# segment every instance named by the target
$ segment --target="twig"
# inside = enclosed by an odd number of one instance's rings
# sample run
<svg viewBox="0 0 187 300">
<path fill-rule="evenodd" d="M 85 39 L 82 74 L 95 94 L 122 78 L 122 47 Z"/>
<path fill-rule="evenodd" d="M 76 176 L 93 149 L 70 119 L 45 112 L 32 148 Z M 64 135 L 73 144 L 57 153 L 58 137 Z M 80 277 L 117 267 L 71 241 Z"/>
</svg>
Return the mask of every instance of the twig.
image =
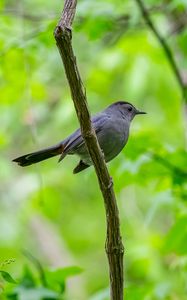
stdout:
<svg viewBox="0 0 187 300">
<path fill-rule="evenodd" d="M 19 10 L 11 9 L 5 9 L 0 12 L 0 16 L 6 16 L 11 15 L 11 17 L 14 17 L 27 20 L 33 22 L 42 22 L 48 20 L 52 20 L 58 15 L 56 14 L 48 14 L 50 13 L 42 14 L 31 14 L 23 12 Z"/>
<path fill-rule="evenodd" d="M 105 163 L 103 154 L 99 146 L 95 132 L 91 124 L 90 116 L 87 105 L 86 92 L 80 76 L 72 46 L 71 39 L 72 35 L 71 26 L 75 15 L 77 0 L 65 0 L 64 7 L 61 18 L 55 30 L 54 34 L 64 66 L 76 112 L 78 117 L 82 133 L 84 139 L 96 172 L 101 191 L 103 195 L 106 213 L 107 226 L 106 249 L 109 263 L 111 300 L 123 300 L 123 256 L 124 248 L 121 240 L 119 214 L 113 187 L 112 181 Z"/>
<path fill-rule="evenodd" d="M 153 32 L 160 44 L 165 53 L 166 56 L 176 78 L 180 87 L 182 95 L 186 103 L 187 101 L 187 95 L 186 90 L 187 88 L 184 82 L 183 81 L 181 73 L 178 67 L 173 54 L 167 42 L 161 34 L 160 34 L 152 20 L 147 9 L 144 5 L 143 1 L 141 0 L 135 0 L 137 4 L 138 5 L 143 17 L 151 31 Z"/>
</svg>

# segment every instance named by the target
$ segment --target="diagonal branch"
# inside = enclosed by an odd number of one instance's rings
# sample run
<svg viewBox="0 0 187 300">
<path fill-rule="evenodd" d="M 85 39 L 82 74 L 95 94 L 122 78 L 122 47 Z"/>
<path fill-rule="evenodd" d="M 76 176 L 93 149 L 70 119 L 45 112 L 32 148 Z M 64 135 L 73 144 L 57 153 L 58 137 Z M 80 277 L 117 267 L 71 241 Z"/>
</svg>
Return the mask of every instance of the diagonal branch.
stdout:
<svg viewBox="0 0 187 300">
<path fill-rule="evenodd" d="M 151 152 L 149 153 L 152 158 L 160 164 L 169 170 L 176 176 L 177 174 L 177 176 L 186 178 L 187 176 L 187 171 L 182 169 L 179 167 L 173 164 L 169 161 L 163 157 L 159 155 L 156 153 Z"/>
<path fill-rule="evenodd" d="M 183 81 L 181 73 L 178 67 L 173 54 L 167 42 L 164 37 L 160 34 L 152 20 L 147 9 L 144 5 L 144 4 L 142 0 L 135 0 L 137 4 L 138 5 L 143 17 L 146 22 L 148 26 L 155 36 L 159 42 L 164 52 L 173 71 L 180 87 L 182 95 L 186 103 L 187 101 L 187 94 L 186 92 L 187 88 L 184 82 Z"/>
<path fill-rule="evenodd" d="M 111 300 L 123 300 L 123 253 L 124 251 L 120 233 L 120 225 L 119 214 L 115 195 L 114 193 L 112 180 L 107 169 L 103 154 L 99 146 L 96 135 L 91 123 L 90 116 L 87 105 L 86 94 L 77 65 L 76 60 L 72 46 L 71 39 L 72 35 L 71 26 L 75 15 L 77 0 L 65 0 L 64 7 L 61 18 L 55 30 L 54 34 L 64 66 L 76 112 L 78 117 L 83 137 L 85 141 L 88 150 L 93 162 L 104 201 L 106 213 L 107 229 L 106 246 L 106 250 L 109 262 L 110 280 Z"/>
</svg>

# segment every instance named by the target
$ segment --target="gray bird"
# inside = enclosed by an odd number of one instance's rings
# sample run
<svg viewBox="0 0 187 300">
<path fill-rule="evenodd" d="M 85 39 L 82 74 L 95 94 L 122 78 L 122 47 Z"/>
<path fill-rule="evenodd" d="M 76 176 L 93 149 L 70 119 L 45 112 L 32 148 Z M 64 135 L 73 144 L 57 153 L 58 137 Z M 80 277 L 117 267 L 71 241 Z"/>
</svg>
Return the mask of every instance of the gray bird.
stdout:
<svg viewBox="0 0 187 300">
<path fill-rule="evenodd" d="M 145 112 L 140 111 L 136 109 L 133 105 L 127 102 L 122 101 L 118 101 L 110 105 L 106 109 L 94 116 L 91 120 L 94 128 L 101 148 L 104 154 L 106 162 L 110 161 L 120 153 L 126 144 L 129 136 L 129 130 L 130 124 L 134 117 L 138 114 L 145 114 Z M 77 165 L 73 171 L 74 174 L 79 172 L 87 168 L 92 165 L 92 162 L 88 152 L 83 138 L 81 134 L 81 130 L 79 129 L 59 143 L 51 147 L 38 151 L 24 155 L 12 160 L 15 162 L 24 167 L 39 162 L 57 155 L 61 155 L 59 161 L 61 161 L 66 155 L 70 155 L 77 154 L 80 158 L 79 164 Z"/>
</svg>

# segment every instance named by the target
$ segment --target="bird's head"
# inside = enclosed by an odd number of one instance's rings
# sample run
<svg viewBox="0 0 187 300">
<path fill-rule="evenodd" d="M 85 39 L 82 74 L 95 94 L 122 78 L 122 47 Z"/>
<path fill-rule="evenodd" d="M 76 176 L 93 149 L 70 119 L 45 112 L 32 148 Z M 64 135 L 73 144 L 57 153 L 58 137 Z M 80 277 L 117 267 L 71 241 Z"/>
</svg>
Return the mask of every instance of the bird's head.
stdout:
<svg viewBox="0 0 187 300">
<path fill-rule="evenodd" d="M 119 101 L 110 105 L 107 109 L 109 109 L 111 111 L 120 115 L 124 118 L 130 121 L 136 116 L 134 115 L 142 114 L 146 114 L 146 112 L 140 111 L 134 107 L 131 103 L 123 101 Z"/>
</svg>

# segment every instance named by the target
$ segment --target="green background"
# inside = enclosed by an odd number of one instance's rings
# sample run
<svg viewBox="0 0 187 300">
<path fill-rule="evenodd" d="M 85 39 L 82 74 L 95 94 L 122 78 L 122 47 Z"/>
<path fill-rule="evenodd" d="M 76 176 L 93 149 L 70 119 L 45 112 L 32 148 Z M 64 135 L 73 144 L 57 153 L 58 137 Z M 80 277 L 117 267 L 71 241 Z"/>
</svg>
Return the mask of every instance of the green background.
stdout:
<svg viewBox="0 0 187 300">
<path fill-rule="evenodd" d="M 24 0 L 16 1 L 0 0 L 0 19 L 1 23 L 0 38 L 0 149 L 0 257 L 1 269 L 11 274 L 18 284 L 6 282 L 2 277 L 0 282 L 2 299 L 8 299 L 8 293 L 22 288 L 20 282 L 26 264 L 32 270 L 34 279 L 38 281 L 38 273 L 22 252 L 24 248 L 39 260 L 44 269 L 49 269 L 67 266 L 77 266 L 84 270 L 81 274 L 66 281 L 66 292 L 58 298 L 46 298 L 38 288 L 42 282 L 37 282 L 36 294 L 19 292 L 13 299 L 30 300 L 51 299 L 92 300 L 108 300 L 108 267 L 104 248 L 106 232 L 105 213 L 103 202 L 94 169 L 90 168 L 79 174 L 73 176 L 72 171 L 78 161 L 77 157 L 68 157 L 59 165 L 56 158 L 22 169 L 10 161 L 15 157 L 58 142 L 74 131 L 78 127 L 78 123 L 62 63 L 53 36 L 53 31 L 59 19 L 63 5 L 62 1 Z M 147 111 L 147 115 L 137 116 L 133 122 L 129 141 L 122 153 L 108 165 L 113 180 L 120 213 L 122 236 L 125 248 L 124 262 L 125 276 L 125 299 L 182 300 L 187 298 L 187 197 L 186 112 L 185 101 L 181 95 L 181 90 L 164 52 L 158 41 L 145 23 L 135 1 L 109 0 L 78 0 L 77 12 L 73 28 L 73 45 L 81 75 L 86 89 L 90 111 L 94 114 L 113 102 L 119 100 L 129 101 L 141 110 Z M 159 32 L 167 41 L 177 62 L 178 67 L 184 78 L 187 78 L 187 30 L 185 18 L 187 3 L 181 0 L 166 1 L 146 0 L 145 4 Z M 59 290 L 53 285 L 52 290 Z"/>
</svg>

